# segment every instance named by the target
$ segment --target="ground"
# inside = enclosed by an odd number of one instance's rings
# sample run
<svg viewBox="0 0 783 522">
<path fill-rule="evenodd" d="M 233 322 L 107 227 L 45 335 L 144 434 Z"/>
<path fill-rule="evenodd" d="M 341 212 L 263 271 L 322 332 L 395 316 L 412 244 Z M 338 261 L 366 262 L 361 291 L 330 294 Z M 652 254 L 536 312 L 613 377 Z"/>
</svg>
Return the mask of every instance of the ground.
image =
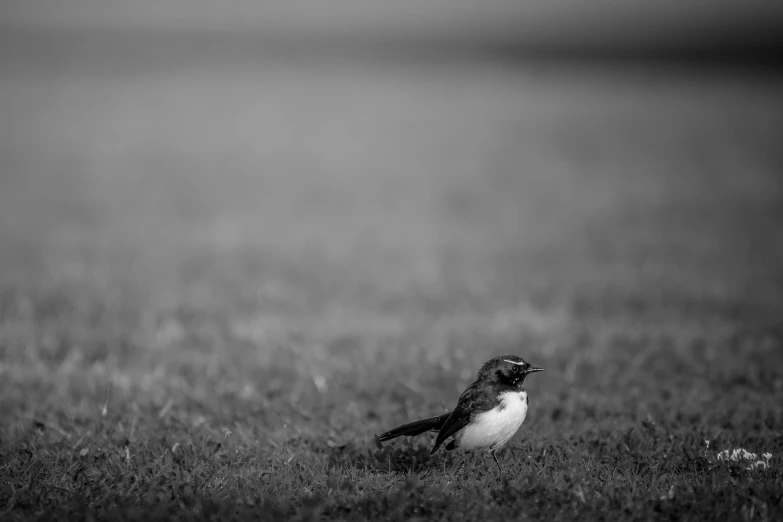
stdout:
<svg viewBox="0 0 783 522">
<path fill-rule="evenodd" d="M 783 514 L 783 218 L 780 78 L 763 74 L 686 68 L 533 63 L 497 60 L 256 53 L 251 48 L 195 53 L 192 46 L 138 37 L 129 54 L 81 36 L 54 42 L 55 58 L 22 50 L 18 59 L 3 55 L 0 89 L 0 242 L 0 519 L 116 520 L 410 520 L 780 520 Z M 514 353 L 546 370 L 528 379 L 529 418 L 502 454 L 503 480 L 489 456 L 441 452 L 428 456 L 435 435 L 377 445 L 373 435 L 405 422 L 447 411 L 487 358 Z M 767 467 L 717 459 L 719 452 L 739 448 L 753 452 Z"/>
</svg>

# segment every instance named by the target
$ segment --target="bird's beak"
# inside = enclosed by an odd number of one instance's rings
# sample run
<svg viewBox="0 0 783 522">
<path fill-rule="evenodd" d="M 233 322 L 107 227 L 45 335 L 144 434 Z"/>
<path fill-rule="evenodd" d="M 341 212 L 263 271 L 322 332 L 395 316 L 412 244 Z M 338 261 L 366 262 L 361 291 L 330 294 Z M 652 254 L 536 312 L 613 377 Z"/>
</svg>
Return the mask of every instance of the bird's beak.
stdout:
<svg viewBox="0 0 783 522">
<path fill-rule="evenodd" d="M 526 373 L 531 373 L 543 371 L 543 368 L 536 367 L 532 367 L 532 366 L 527 369 Z"/>
</svg>

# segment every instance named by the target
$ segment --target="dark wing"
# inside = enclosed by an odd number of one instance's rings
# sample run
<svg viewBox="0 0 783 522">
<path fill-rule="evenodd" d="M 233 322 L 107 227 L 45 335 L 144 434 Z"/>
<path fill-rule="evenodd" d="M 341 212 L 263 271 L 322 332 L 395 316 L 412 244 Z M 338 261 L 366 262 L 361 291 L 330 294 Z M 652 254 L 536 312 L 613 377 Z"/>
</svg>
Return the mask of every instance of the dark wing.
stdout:
<svg viewBox="0 0 783 522">
<path fill-rule="evenodd" d="M 436 440 L 435 445 L 430 454 L 433 454 L 450 436 L 454 435 L 467 425 L 475 414 L 488 410 L 495 406 L 495 398 L 475 382 L 469 386 L 461 396 L 455 409 L 442 426 Z"/>
<path fill-rule="evenodd" d="M 435 453 L 447 438 L 455 434 L 469 423 L 473 409 L 472 403 L 463 403 L 460 400 L 460 403 L 450 416 L 439 433 L 434 446 L 430 453 L 431 455 Z"/>
</svg>

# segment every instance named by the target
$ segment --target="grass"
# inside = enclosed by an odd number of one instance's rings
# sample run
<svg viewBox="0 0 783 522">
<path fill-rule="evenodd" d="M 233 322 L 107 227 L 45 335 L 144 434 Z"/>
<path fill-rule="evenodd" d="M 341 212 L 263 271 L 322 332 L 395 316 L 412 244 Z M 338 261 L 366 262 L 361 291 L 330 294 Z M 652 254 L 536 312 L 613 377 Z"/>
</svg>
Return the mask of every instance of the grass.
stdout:
<svg viewBox="0 0 783 522">
<path fill-rule="evenodd" d="M 545 519 L 558 520 L 778 520 L 783 514 L 783 325 L 781 213 L 778 80 L 714 74 L 468 64 L 441 68 L 402 61 L 353 64 L 270 58 L 211 67 L 208 56 L 179 68 L 101 67 L 65 45 L 70 67 L 62 71 L 31 57 L 1 64 L 0 107 L 13 128 L 0 142 L 0 519 L 181 520 Z M 529 380 L 531 414 L 501 458 L 508 475 L 500 482 L 491 457 L 440 452 L 429 458 L 432 436 L 377 446 L 373 436 L 397 424 L 447 410 L 489 356 L 513 352 L 546 369 Z M 717 459 L 720 450 L 739 448 L 773 455 L 766 470 Z"/>
</svg>

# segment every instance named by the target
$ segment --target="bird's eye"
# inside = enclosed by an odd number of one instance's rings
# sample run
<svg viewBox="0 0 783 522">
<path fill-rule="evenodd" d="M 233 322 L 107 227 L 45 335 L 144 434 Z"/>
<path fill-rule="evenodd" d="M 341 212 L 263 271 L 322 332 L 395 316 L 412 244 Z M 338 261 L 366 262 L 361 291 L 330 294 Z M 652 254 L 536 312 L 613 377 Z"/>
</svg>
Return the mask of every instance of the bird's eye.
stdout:
<svg viewBox="0 0 783 522">
<path fill-rule="evenodd" d="M 518 373 L 520 368 L 519 367 L 518 365 L 513 365 L 513 369 L 511 370 L 515 373 Z"/>
</svg>

